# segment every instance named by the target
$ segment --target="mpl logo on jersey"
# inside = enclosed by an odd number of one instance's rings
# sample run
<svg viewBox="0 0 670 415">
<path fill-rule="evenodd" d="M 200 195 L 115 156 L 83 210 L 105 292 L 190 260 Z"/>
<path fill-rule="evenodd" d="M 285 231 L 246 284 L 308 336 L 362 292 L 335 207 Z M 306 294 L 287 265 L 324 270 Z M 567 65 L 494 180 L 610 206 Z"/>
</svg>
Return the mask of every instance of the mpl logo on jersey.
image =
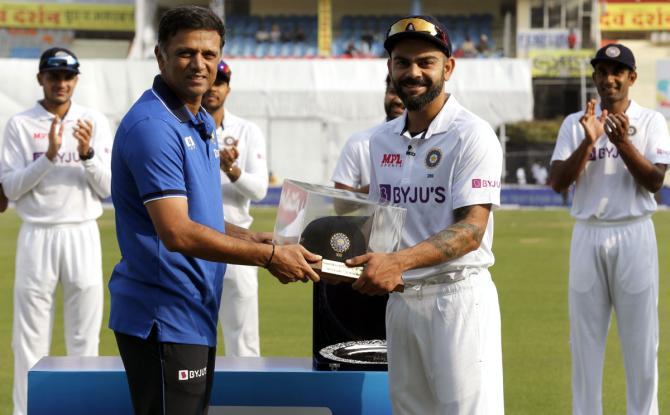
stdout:
<svg viewBox="0 0 670 415">
<path fill-rule="evenodd" d="M 381 199 L 389 202 L 398 204 L 401 203 L 407 204 L 408 203 L 437 203 L 441 204 L 445 202 L 446 198 L 446 189 L 441 186 L 393 186 L 389 184 L 380 184 L 379 187 Z"/>
<path fill-rule="evenodd" d="M 383 154 L 381 165 L 383 167 L 402 167 L 403 161 L 401 157 L 401 154 L 392 154 L 386 153 L 388 154 Z"/>
<path fill-rule="evenodd" d="M 499 180 L 476 179 L 475 179 L 472 179 L 471 186 L 472 184 L 472 188 L 500 188 L 501 186 L 501 181 Z"/>
<path fill-rule="evenodd" d="M 34 132 L 33 135 L 33 139 L 44 139 L 48 137 L 48 133 L 46 132 Z"/>
<path fill-rule="evenodd" d="M 198 378 L 201 378 L 207 375 L 207 367 L 205 367 L 201 369 L 191 370 L 178 370 L 178 380 L 181 381 L 185 381 Z"/>
</svg>

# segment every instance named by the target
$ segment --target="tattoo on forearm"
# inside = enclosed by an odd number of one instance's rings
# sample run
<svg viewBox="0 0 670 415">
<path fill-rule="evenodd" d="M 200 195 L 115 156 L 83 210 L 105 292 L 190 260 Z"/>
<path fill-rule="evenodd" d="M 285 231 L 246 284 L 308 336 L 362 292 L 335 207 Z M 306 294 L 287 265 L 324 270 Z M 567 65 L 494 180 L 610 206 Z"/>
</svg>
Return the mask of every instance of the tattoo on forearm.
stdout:
<svg viewBox="0 0 670 415">
<path fill-rule="evenodd" d="M 483 238 L 484 230 L 475 224 L 459 222 L 467 217 L 471 206 L 454 210 L 454 219 L 456 223 L 453 224 L 446 229 L 430 237 L 427 241 L 440 251 L 446 260 L 458 257 L 468 252 L 477 247 Z"/>
</svg>

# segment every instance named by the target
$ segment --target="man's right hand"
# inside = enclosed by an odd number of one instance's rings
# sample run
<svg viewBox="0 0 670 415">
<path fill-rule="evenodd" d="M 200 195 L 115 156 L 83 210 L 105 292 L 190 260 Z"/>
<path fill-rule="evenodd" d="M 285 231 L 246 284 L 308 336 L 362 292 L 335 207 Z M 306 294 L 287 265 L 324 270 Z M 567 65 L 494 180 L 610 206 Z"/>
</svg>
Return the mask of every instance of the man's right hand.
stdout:
<svg viewBox="0 0 670 415">
<path fill-rule="evenodd" d="M 595 113 L 596 103 L 596 99 L 591 99 L 588 103 L 584 114 L 579 121 L 585 132 L 585 138 L 589 144 L 594 144 L 598 138 L 604 134 L 604 124 L 608 114 L 608 110 L 603 109 L 600 117 L 596 117 Z"/>
<path fill-rule="evenodd" d="M 64 129 L 64 124 L 61 120 L 59 116 L 56 115 L 52 121 L 48 137 L 49 143 L 48 149 L 45 155 L 52 162 L 57 155 L 62 143 L 62 137 Z"/>
<path fill-rule="evenodd" d="M 304 281 L 311 280 L 316 283 L 320 280 L 319 276 L 309 264 L 318 262 L 323 257 L 310 252 L 301 245 L 293 244 L 295 245 L 276 245 L 274 255 L 267 269 L 282 283 L 285 284 L 299 280 Z"/>
</svg>

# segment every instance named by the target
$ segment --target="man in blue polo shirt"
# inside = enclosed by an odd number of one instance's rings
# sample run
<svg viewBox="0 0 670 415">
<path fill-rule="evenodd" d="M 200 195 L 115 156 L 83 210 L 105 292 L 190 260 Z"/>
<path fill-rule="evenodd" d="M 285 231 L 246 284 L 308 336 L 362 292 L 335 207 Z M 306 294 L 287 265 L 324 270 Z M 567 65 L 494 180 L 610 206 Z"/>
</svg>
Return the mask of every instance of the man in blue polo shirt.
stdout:
<svg viewBox="0 0 670 415">
<path fill-rule="evenodd" d="M 281 246 L 265 243 L 272 237 L 267 233 L 254 233 L 224 222 L 220 189 L 219 150 L 213 135 L 214 122 L 201 106 L 202 96 L 213 84 L 224 41 L 224 28 L 220 19 L 207 8 L 188 6 L 170 9 L 161 19 L 155 53 L 160 71 L 151 89 L 145 92 L 124 117 L 117 132 L 112 153 L 112 196 L 115 207 L 117 235 L 122 258 L 114 269 L 109 285 L 111 296 L 110 328 L 114 331 L 127 376 L 135 414 L 201 414 L 207 412 L 214 370 L 217 321 L 225 263 L 264 266 L 283 283 L 308 279 L 318 281 L 318 276 L 308 264 L 321 259 L 299 245 Z"/>
</svg>

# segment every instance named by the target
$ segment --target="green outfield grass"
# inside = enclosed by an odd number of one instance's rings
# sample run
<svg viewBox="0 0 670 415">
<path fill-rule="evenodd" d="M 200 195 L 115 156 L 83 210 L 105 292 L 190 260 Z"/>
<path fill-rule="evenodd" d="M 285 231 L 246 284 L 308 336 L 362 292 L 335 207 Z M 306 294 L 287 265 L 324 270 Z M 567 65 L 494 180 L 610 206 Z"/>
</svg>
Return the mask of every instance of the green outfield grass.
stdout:
<svg viewBox="0 0 670 415">
<path fill-rule="evenodd" d="M 499 291 L 503 328 L 503 346 L 506 414 L 552 415 L 570 414 L 570 360 L 568 340 L 567 301 L 567 272 L 570 234 L 573 222 L 566 211 L 520 210 L 496 211 L 494 249 L 497 261 L 491 271 Z M 267 356 L 309 356 L 311 352 L 311 285 L 298 283 L 286 286 L 280 284 L 263 270 L 260 274 L 260 306 L 262 353 Z M 11 346 L 12 296 L 15 243 L 20 221 L 12 210 L 0 216 L 0 414 L 10 414 L 11 408 L 12 359 Z M 659 400 L 662 414 L 670 414 L 670 341 L 670 283 L 670 211 L 663 211 L 655 215 L 661 270 L 660 294 L 661 338 L 659 357 Z M 625 414 L 625 391 L 623 366 L 614 323 L 608 341 L 603 390 L 604 414 Z M 104 275 L 107 280 L 119 256 L 114 230 L 113 214 L 107 211 L 99 222 L 102 234 Z M 100 349 L 100 355 L 118 355 L 112 332 L 106 328 L 108 316 L 108 294 L 106 290 L 105 309 Z M 53 355 L 64 355 L 64 348 L 61 307 L 60 303 L 54 328 Z M 256 218 L 255 229 L 271 230 L 275 212 L 271 209 L 256 209 L 253 214 Z M 224 348 L 219 340 L 220 354 Z"/>
</svg>

